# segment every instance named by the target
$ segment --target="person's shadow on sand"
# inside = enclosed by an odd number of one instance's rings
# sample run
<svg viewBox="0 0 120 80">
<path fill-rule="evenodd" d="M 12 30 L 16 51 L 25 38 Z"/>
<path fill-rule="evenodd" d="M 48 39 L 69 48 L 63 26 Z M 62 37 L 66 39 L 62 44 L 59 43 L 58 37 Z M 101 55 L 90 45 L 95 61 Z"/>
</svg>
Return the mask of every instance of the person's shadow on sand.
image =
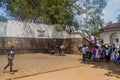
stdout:
<svg viewBox="0 0 120 80">
<path fill-rule="evenodd" d="M 17 70 L 13 70 L 12 72 L 8 71 L 4 71 L 3 73 L 9 73 L 13 74 L 19 71 Z"/>
</svg>

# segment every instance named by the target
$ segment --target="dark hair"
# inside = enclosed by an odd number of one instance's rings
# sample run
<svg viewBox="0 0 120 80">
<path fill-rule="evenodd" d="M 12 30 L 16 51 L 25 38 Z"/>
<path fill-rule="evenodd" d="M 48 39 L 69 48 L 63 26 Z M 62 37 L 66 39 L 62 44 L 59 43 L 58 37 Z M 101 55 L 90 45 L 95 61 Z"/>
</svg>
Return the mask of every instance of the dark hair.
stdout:
<svg viewBox="0 0 120 80">
<path fill-rule="evenodd" d="M 115 51 L 115 47 L 114 46 L 113 51 Z"/>
<path fill-rule="evenodd" d="M 120 50 L 118 50 L 119 55 L 120 54 Z"/>
<path fill-rule="evenodd" d="M 54 46 L 51 46 L 51 49 L 54 49 Z"/>
<path fill-rule="evenodd" d="M 95 47 L 98 49 L 98 46 Z"/>
<path fill-rule="evenodd" d="M 86 47 L 86 45 L 83 46 Z"/>
<path fill-rule="evenodd" d="M 15 46 L 11 46 L 11 49 L 15 48 L 13 47 Z"/>
</svg>

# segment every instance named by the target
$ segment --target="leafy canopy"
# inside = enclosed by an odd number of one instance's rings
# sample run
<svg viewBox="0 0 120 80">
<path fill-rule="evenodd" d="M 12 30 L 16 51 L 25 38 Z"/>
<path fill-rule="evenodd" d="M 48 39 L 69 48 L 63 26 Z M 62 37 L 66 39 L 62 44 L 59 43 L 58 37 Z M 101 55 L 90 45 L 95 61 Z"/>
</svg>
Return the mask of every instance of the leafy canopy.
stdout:
<svg viewBox="0 0 120 80">
<path fill-rule="evenodd" d="M 97 35 L 101 32 L 99 32 L 99 28 L 103 27 L 104 20 L 100 17 L 103 15 L 102 11 L 105 7 L 107 4 L 107 0 L 79 0 L 80 4 L 79 2 L 77 9 L 77 12 L 81 19 L 78 21 L 82 23 L 79 24 L 79 28 L 80 27 L 85 30 L 87 29 L 90 30 L 91 33 L 95 35 Z"/>
<path fill-rule="evenodd" d="M 71 20 L 72 22 L 73 14 L 71 8 L 71 7 L 74 3 L 74 0 L 1 0 L 4 1 L 7 3 L 7 9 L 10 11 L 11 15 L 19 19 L 26 20 L 43 20 L 45 22 L 53 24 L 66 24 L 70 22 Z"/>
<path fill-rule="evenodd" d="M 120 22 L 120 15 L 117 16 L 117 21 Z"/>
<path fill-rule="evenodd" d="M 107 0 L 1 0 L 2 3 L 6 3 L 7 5 L 7 9 L 10 13 L 12 17 L 13 16 L 18 19 L 25 20 L 31 20 L 43 22 L 49 24 L 55 24 L 63 29 L 65 28 L 65 25 L 76 26 L 78 30 L 79 28 L 80 27 L 85 28 L 89 28 L 93 33 L 92 28 L 93 30 L 97 29 L 102 26 L 102 25 L 104 21 L 105 20 L 101 19 L 103 9 L 106 5 Z M 82 17 L 78 19 L 79 21 L 74 20 L 74 18 L 77 14 L 78 16 Z"/>
</svg>

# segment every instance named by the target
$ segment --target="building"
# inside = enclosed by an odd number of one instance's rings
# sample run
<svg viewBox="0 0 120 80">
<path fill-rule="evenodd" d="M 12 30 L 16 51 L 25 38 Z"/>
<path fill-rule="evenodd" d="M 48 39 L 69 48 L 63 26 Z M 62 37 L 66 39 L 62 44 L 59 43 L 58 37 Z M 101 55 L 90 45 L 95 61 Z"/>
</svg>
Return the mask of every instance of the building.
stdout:
<svg viewBox="0 0 120 80">
<path fill-rule="evenodd" d="M 107 25 L 101 29 L 102 31 L 101 37 L 102 37 L 104 43 L 107 43 L 111 45 L 114 43 L 117 48 L 120 44 L 120 22 L 116 23 L 112 23 L 108 25 Z"/>
</svg>

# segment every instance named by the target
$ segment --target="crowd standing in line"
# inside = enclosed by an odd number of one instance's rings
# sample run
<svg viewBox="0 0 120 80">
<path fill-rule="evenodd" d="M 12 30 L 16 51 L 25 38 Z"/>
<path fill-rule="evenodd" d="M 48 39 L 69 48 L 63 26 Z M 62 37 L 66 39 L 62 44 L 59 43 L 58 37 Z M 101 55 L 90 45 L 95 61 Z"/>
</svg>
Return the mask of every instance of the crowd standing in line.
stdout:
<svg viewBox="0 0 120 80">
<path fill-rule="evenodd" d="M 120 47 L 118 48 L 115 47 L 115 45 L 109 46 L 110 45 L 106 45 L 98 46 L 96 45 L 90 49 L 88 46 L 84 45 L 82 48 L 82 57 L 83 55 L 82 59 L 84 63 L 89 60 L 96 61 L 96 62 L 105 61 L 108 63 L 111 62 L 113 62 L 117 64 L 120 64 Z"/>
</svg>

